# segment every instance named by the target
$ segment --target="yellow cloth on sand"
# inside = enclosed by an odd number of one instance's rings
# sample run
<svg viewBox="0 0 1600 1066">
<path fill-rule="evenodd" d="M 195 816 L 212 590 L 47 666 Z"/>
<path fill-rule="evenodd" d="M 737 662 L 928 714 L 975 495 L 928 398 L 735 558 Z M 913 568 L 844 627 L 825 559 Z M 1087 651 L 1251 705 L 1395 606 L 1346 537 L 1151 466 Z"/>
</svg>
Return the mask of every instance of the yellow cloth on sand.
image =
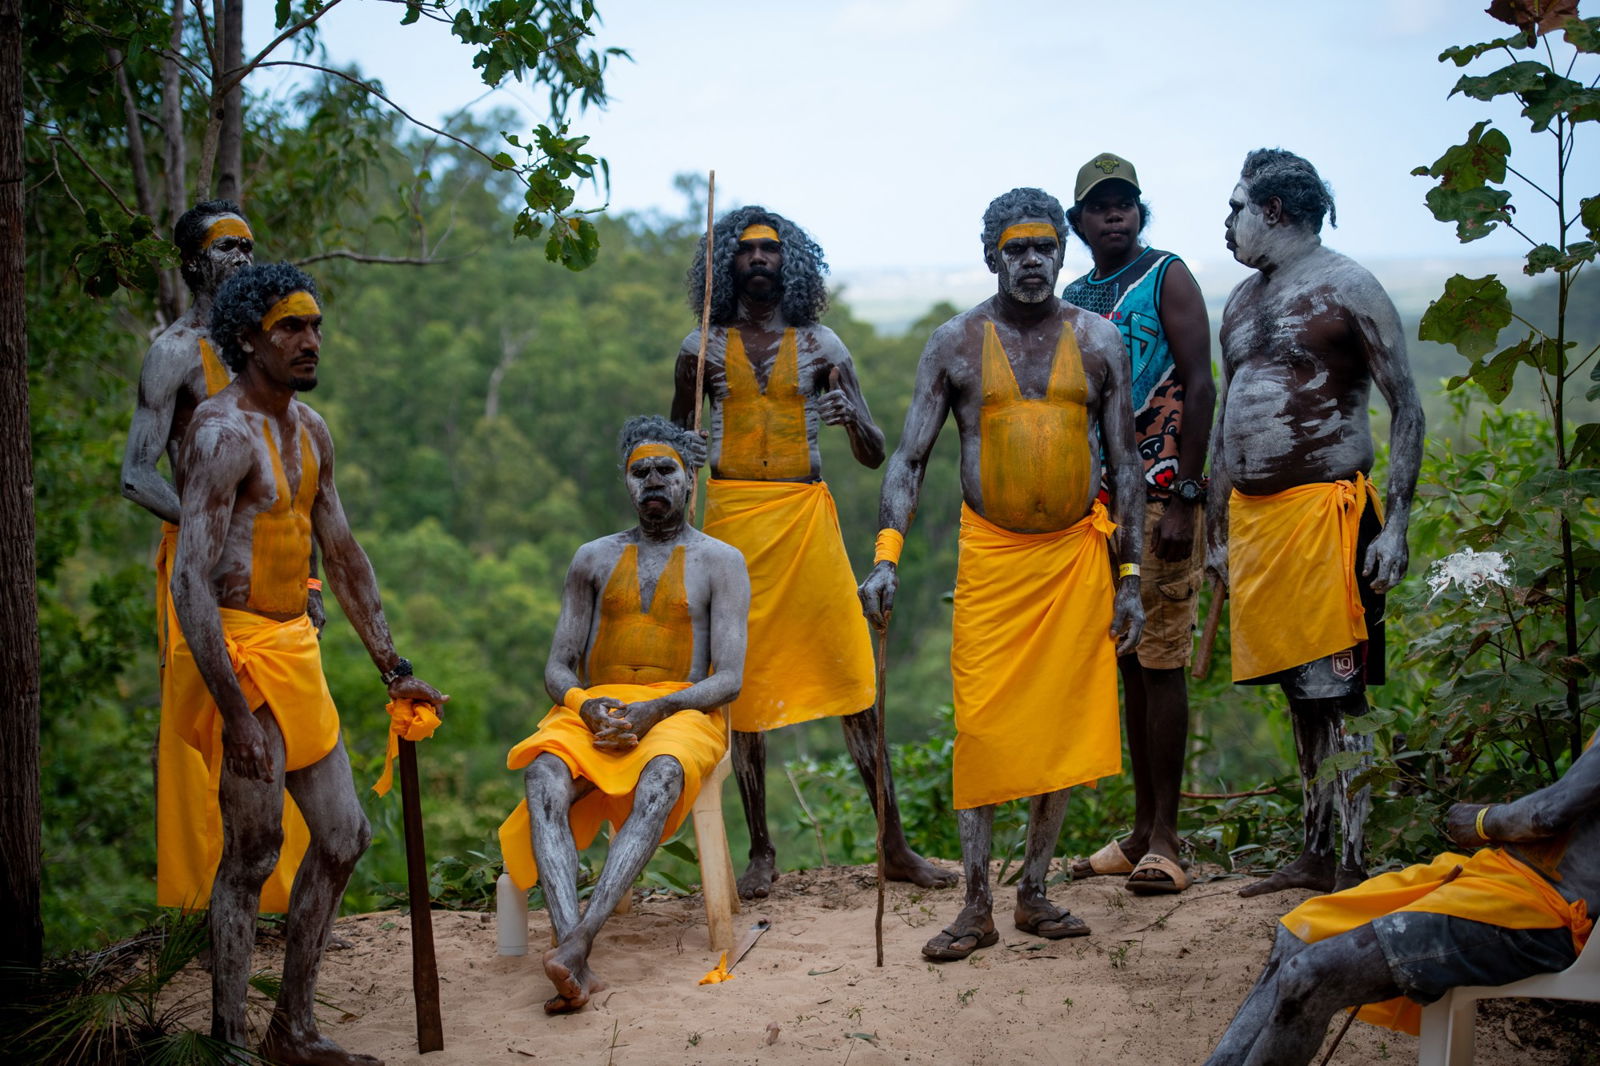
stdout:
<svg viewBox="0 0 1600 1066">
<path fill-rule="evenodd" d="M 1575 950 L 1581 952 L 1593 926 L 1584 901 L 1566 901 L 1540 873 L 1498 848 L 1484 848 L 1469 857 L 1446 852 L 1431 862 L 1374 877 L 1350 889 L 1309 899 L 1280 919 L 1287 931 L 1306 943 L 1314 943 L 1359 927 L 1381 916 L 1404 911 L 1448 915 L 1512 929 L 1570 929 Z M 1357 1014 L 1363 1021 L 1416 1035 L 1419 1031 L 1421 1006 L 1404 996 L 1362 1007 Z"/>
<path fill-rule="evenodd" d="M 730 705 L 733 729 L 754 732 L 831 716 L 854 714 L 874 705 L 875 675 L 871 643 L 831 494 L 825 483 L 709 480 L 703 532 L 741 550 L 751 582 L 751 608 L 748 616 L 746 670 L 740 697 Z"/>
<path fill-rule="evenodd" d="M 182 634 L 168 596 L 167 611 L 167 661 L 163 673 L 161 779 L 158 785 L 158 905 L 195 909 L 206 907 L 222 846 L 222 826 L 217 794 L 221 768 L 221 717 Z M 281 623 L 247 612 L 223 608 L 220 612 L 229 657 L 249 707 L 269 706 L 285 738 L 287 771 L 314 764 L 333 749 L 339 738 L 338 716 L 321 669 L 320 646 L 308 616 Z M 260 911 L 285 912 L 293 879 L 310 838 L 303 816 L 286 791 L 283 814 L 284 840 L 277 865 L 261 891 Z"/>
<path fill-rule="evenodd" d="M 1266 496 L 1249 496 L 1234 490 L 1229 499 L 1228 522 L 1232 680 L 1245 681 L 1297 666 L 1349 649 L 1368 637 L 1356 574 L 1356 546 L 1362 511 L 1369 504 L 1382 511 L 1373 485 L 1358 473 L 1355 479 L 1304 485 Z"/>
<path fill-rule="evenodd" d="M 1053 533 L 1019 534 L 996 525 L 962 505 L 951 664 L 957 734 L 954 749 L 954 807 L 965 809 L 1046 793 L 1121 772 L 1121 750 L 1114 641 L 1110 634 L 1114 593 L 1106 539 L 1116 528 L 1098 501 L 1087 516 L 1070 527 Z"/>
<path fill-rule="evenodd" d="M 528 766 L 539 753 L 548 752 L 562 759 L 574 777 L 589 781 L 596 787 L 573 804 L 568 817 L 576 845 L 580 850 L 591 845 L 603 822 L 619 827 L 631 812 L 635 786 L 646 764 L 658 755 L 670 755 L 678 761 L 683 770 L 684 786 L 664 826 L 661 841 L 671 838 L 688 815 L 705 777 L 714 769 L 726 750 L 726 727 L 720 711 L 681 710 L 646 732 L 634 749 L 619 754 L 595 748 L 593 735 L 577 713 L 585 700 L 609 696 L 625 703 L 641 702 L 690 687 L 687 681 L 648 684 L 611 684 L 569 689 L 562 704 L 552 707 L 532 735 L 515 745 L 507 756 L 507 767 L 514 770 Z M 532 850 L 530 816 L 525 798 L 500 826 L 499 834 L 505 869 L 524 891 L 538 882 L 538 869 Z"/>
</svg>

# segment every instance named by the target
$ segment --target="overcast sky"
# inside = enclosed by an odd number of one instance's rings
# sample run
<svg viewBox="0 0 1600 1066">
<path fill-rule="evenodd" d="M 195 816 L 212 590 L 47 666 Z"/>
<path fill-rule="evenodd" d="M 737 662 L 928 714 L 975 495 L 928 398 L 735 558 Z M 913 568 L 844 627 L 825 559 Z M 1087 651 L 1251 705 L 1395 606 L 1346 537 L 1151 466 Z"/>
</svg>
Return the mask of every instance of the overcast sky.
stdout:
<svg viewBox="0 0 1600 1066">
<path fill-rule="evenodd" d="M 1334 186 L 1341 224 L 1324 239 L 1360 259 L 1520 254 L 1520 240 L 1499 233 L 1464 250 L 1422 204 L 1430 181 L 1408 175 L 1413 166 L 1430 163 L 1479 119 L 1493 117 L 1512 134 L 1519 165 L 1547 173 L 1550 151 L 1510 109 L 1447 95 L 1461 71 L 1435 60 L 1445 46 L 1500 37 L 1509 30 L 1463 0 L 1343 0 L 1334 4 L 1272 0 L 1022 4 L 997 0 L 600 0 L 602 44 L 627 48 L 633 61 L 614 61 L 608 73 L 609 108 L 574 119 L 612 165 L 611 207 L 682 212 L 674 174 L 716 168 L 719 206 L 760 202 L 789 216 L 819 238 L 836 272 L 978 268 L 980 216 L 989 199 L 1016 185 L 1039 185 L 1069 203 L 1076 168 L 1102 150 L 1132 159 L 1154 212 L 1148 240 L 1183 255 L 1220 284 L 1238 275 L 1221 242 L 1225 203 L 1246 150 L 1280 145 L 1308 156 Z M 468 51 L 434 23 L 400 27 L 397 4 L 348 0 L 321 23 L 330 57 L 379 78 L 403 106 L 433 120 L 484 95 Z M 543 94 L 515 84 L 477 105 L 520 108 L 530 122 L 542 119 Z M 247 46 L 269 40 L 271 3 L 248 5 Z M 1068 257 L 1069 274 L 1088 265 L 1080 246 Z M 1596 162 L 1592 151 L 1579 159 L 1580 171 Z"/>
</svg>

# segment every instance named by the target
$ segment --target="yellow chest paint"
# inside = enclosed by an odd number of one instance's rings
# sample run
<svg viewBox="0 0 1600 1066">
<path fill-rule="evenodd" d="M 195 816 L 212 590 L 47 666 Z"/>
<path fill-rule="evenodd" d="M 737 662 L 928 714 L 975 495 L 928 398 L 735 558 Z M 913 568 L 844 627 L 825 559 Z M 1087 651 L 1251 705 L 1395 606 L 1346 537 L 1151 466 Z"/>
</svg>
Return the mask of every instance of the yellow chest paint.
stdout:
<svg viewBox="0 0 1600 1066">
<path fill-rule="evenodd" d="M 722 433 L 718 473 L 723 478 L 747 480 L 777 480 L 803 478 L 811 473 L 811 457 L 806 422 L 805 397 L 799 386 L 796 330 L 785 329 L 765 390 L 760 387 L 737 328 L 727 329 L 724 370 L 728 394 L 721 399 Z"/>
<path fill-rule="evenodd" d="M 980 421 L 980 484 L 984 515 L 991 521 L 1010 529 L 1058 529 L 1080 517 L 1088 505 L 1090 458 L 1087 424 L 1087 385 L 1080 351 L 1070 324 L 1063 324 L 1045 394 L 1039 398 L 1024 398 L 992 321 L 985 321 L 982 358 L 982 401 Z"/>
<path fill-rule="evenodd" d="M 601 595 L 599 624 L 587 665 L 587 685 L 622 684 L 651 684 L 664 681 L 687 681 L 692 668 L 694 639 L 684 582 L 685 550 L 682 545 L 675 547 L 657 582 L 647 611 L 643 609 L 637 562 L 637 546 L 627 546 L 616 564 Z"/>
<path fill-rule="evenodd" d="M 231 376 L 217 354 L 209 339 L 201 337 L 198 342 L 208 397 L 215 395 L 230 383 Z"/>
<path fill-rule="evenodd" d="M 273 616 L 299 614 L 306 609 L 312 529 L 311 513 L 316 494 L 319 468 L 308 434 L 302 425 L 299 430 L 300 476 L 298 489 L 291 495 L 279 449 L 274 440 L 270 420 L 264 419 L 261 425 L 274 476 L 275 498 L 271 507 L 255 516 L 252 535 L 252 570 L 247 606 L 254 611 Z"/>
</svg>

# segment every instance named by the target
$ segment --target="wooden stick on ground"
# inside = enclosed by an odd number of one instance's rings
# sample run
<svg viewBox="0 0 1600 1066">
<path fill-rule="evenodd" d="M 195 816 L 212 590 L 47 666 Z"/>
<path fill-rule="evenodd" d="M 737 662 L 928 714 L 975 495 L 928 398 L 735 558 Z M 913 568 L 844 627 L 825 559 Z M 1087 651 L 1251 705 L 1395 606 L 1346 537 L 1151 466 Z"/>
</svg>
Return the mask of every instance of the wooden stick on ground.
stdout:
<svg viewBox="0 0 1600 1066">
<path fill-rule="evenodd" d="M 413 988 L 416 1011 L 418 1051 L 422 1053 L 441 1050 L 444 1046 L 440 1006 L 440 991 L 434 946 L 415 743 L 401 738 L 399 744 L 404 834 L 406 851 L 413 962 Z"/>
<path fill-rule="evenodd" d="M 884 851 L 884 837 L 886 797 L 885 783 L 888 771 L 885 706 L 887 637 L 888 620 L 885 616 L 884 624 L 877 633 L 876 687 L 877 691 L 876 722 L 877 731 L 875 788 L 877 871 L 877 898 L 875 922 L 876 967 L 883 968 L 883 919 L 885 906 L 886 866 Z"/>
<path fill-rule="evenodd" d="M 1210 578 L 1211 594 L 1211 602 L 1191 675 L 1195 679 L 1203 679 L 1208 673 L 1224 603 L 1227 598 L 1227 589 L 1217 577 L 1213 576 Z"/>
</svg>

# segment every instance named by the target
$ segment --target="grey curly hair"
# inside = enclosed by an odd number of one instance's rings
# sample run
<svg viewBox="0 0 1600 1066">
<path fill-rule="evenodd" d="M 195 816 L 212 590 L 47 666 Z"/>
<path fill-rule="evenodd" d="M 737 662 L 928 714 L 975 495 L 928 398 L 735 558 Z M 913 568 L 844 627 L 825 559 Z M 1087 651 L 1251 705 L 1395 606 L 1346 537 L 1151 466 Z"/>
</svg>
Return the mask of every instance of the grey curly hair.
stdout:
<svg viewBox="0 0 1600 1066">
<path fill-rule="evenodd" d="M 1241 181 L 1245 185 L 1251 204 L 1262 205 L 1275 196 L 1279 199 L 1286 219 L 1295 224 L 1309 227 L 1313 233 L 1320 232 L 1325 213 L 1332 226 L 1337 227 L 1337 218 L 1331 186 L 1321 178 L 1315 167 L 1303 157 L 1279 148 L 1262 148 L 1250 152 L 1246 157 L 1241 172 Z"/>
<path fill-rule="evenodd" d="M 1066 242 L 1067 226 L 1062 206 L 1055 197 L 1038 188 L 1020 187 L 1003 194 L 991 201 L 983 215 L 982 243 L 985 250 L 992 250 L 1008 224 L 1025 217 L 1038 217 L 1047 219 L 1055 229 L 1058 240 L 1064 247 Z"/>
<path fill-rule="evenodd" d="M 704 451 L 703 442 L 690 430 L 677 425 L 661 415 L 639 415 L 628 419 L 621 428 L 617 442 L 619 465 L 626 464 L 628 457 L 639 444 L 646 442 L 664 443 L 674 448 L 682 459 L 690 476 L 694 476 L 700 465 L 699 457 Z"/>
<path fill-rule="evenodd" d="M 319 299 L 314 279 L 287 262 L 254 265 L 240 269 L 222 287 L 214 299 L 210 320 L 210 331 L 223 362 L 236 374 L 244 369 L 248 358 L 240 341 L 244 333 L 259 326 L 263 315 L 285 296 L 298 291 L 304 291 Z"/>
<path fill-rule="evenodd" d="M 821 247 L 798 226 L 784 217 L 759 206 L 752 205 L 729 212 L 716 222 L 714 239 L 713 288 L 710 316 L 712 324 L 727 325 L 735 320 L 737 305 L 732 265 L 740 243 L 740 234 L 751 225 L 769 225 L 778 232 L 783 253 L 779 276 L 782 289 L 781 311 L 790 326 L 804 326 L 816 323 L 828 308 L 828 293 L 823 279 L 828 269 Z M 702 236 L 686 280 L 688 303 L 697 316 L 700 312 L 705 288 L 705 240 Z"/>
</svg>

